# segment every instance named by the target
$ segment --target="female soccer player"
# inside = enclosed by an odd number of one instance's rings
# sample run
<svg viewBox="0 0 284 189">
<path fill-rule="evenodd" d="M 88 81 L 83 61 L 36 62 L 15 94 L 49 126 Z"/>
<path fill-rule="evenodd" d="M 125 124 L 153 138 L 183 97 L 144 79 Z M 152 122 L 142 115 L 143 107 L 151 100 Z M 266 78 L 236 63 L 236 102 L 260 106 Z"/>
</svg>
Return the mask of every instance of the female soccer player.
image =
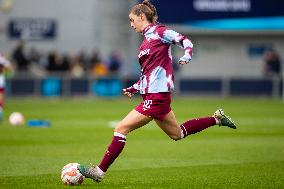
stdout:
<svg viewBox="0 0 284 189">
<path fill-rule="evenodd" d="M 90 178 L 97 182 L 102 180 L 107 170 L 119 155 L 123 149 L 126 141 L 126 137 L 128 133 L 145 125 L 151 121 L 154 120 L 159 127 L 172 139 L 176 141 L 184 138 L 189 135 L 194 134 L 214 125 L 225 126 L 235 129 L 237 127 L 232 120 L 224 114 L 224 112 L 220 109 L 215 112 L 213 116 L 189 120 L 179 126 L 174 114 L 170 107 L 171 101 L 170 91 L 174 89 L 172 61 L 170 46 L 172 44 L 178 45 L 185 50 L 184 56 L 179 59 L 179 64 L 183 65 L 189 63 L 192 57 L 192 49 L 193 45 L 189 39 L 182 35 L 156 22 L 158 17 L 155 6 L 147 0 L 145 0 L 140 4 L 135 5 L 130 11 L 129 17 L 131 26 L 136 32 L 144 34 L 144 39 L 140 47 L 140 51 L 138 56 L 141 67 L 141 76 L 139 81 L 132 86 L 123 90 L 124 94 L 130 97 L 135 93 L 140 93 L 143 98 L 143 102 L 134 109 L 121 121 L 115 126 L 113 139 L 106 152 L 101 162 L 98 166 L 92 166 L 88 167 L 80 165 L 78 168 L 85 177 Z"/>
<path fill-rule="evenodd" d="M 4 70 L 7 69 L 12 70 L 11 64 L 5 57 L 0 54 L 0 122 L 2 121 L 3 117 L 3 113 L 4 99 L 5 83 Z"/>
</svg>

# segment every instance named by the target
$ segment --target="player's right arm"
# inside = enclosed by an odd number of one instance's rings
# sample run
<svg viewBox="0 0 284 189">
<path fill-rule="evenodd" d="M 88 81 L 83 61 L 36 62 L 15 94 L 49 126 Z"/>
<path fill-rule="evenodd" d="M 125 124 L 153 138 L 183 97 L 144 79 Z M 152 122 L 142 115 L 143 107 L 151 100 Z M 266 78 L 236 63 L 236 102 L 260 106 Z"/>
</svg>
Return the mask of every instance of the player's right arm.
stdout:
<svg viewBox="0 0 284 189">
<path fill-rule="evenodd" d="M 123 89 L 123 94 L 131 98 L 134 94 L 139 92 L 140 84 L 140 79 L 139 81 L 135 83 L 135 84 L 130 87 Z"/>
</svg>

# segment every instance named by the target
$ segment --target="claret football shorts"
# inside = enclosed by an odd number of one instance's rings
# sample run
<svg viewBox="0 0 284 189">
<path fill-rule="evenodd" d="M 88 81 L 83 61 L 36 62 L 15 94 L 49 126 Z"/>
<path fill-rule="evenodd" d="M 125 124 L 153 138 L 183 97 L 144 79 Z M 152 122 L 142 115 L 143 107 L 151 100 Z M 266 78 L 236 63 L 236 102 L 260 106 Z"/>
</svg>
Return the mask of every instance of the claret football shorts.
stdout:
<svg viewBox="0 0 284 189">
<path fill-rule="evenodd" d="M 171 105 L 171 97 L 169 92 L 165 92 L 163 93 L 155 93 L 143 94 L 142 96 L 144 101 L 137 106 L 136 106 L 135 110 L 142 114 L 153 118 L 162 121 L 165 117 L 171 110 L 170 103 Z"/>
</svg>

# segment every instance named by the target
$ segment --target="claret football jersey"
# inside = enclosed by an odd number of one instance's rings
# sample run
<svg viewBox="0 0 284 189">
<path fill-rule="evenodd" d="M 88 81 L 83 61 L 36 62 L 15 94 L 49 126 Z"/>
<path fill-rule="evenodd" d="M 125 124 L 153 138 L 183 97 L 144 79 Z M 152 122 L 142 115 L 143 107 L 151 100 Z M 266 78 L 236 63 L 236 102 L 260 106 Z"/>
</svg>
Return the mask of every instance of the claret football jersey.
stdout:
<svg viewBox="0 0 284 189">
<path fill-rule="evenodd" d="M 175 44 L 179 46 L 185 50 L 184 56 L 180 58 L 180 62 L 181 61 L 189 62 L 192 57 L 192 49 L 193 45 L 189 39 L 182 35 L 162 25 L 152 23 L 146 27 L 143 31 L 144 39 L 139 49 L 138 57 L 141 68 L 141 76 L 138 82 L 133 85 L 134 88 L 138 90 L 141 94 L 154 93 L 165 92 L 169 92 L 174 89 L 174 79 L 172 63 L 171 44 Z"/>
</svg>

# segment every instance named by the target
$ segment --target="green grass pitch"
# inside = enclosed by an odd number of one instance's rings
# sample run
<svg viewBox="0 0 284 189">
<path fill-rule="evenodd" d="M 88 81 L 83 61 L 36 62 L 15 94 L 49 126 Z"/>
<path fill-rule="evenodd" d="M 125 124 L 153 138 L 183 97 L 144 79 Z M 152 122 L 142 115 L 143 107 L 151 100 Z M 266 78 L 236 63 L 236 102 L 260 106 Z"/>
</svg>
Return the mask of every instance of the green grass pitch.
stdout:
<svg viewBox="0 0 284 189">
<path fill-rule="evenodd" d="M 128 135 L 126 147 L 121 155 L 112 166 L 102 183 L 94 183 L 90 180 L 85 180 L 82 185 L 73 187 L 63 185 L 60 179 L 61 167 L 70 162 L 76 162 L 84 164 L 99 163 L 113 135 L 113 130 L 110 126 L 112 122 L 122 119 L 134 106 L 140 102 L 139 98 L 129 100 L 125 98 L 113 99 L 85 98 L 63 99 L 41 99 L 23 98 L 7 100 L 5 110 L 6 117 L 0 128 L 0 188 L 49 188 L 178 188 L 270 188 L 284 188 L 284 105 L 281 101 L 265 99 L 241 99 L 237 98 L 229 99 L 207 98 L 176 98 L 173 101 L 172 107 L 180 124 L 187 119 L 203 116 L 211 115 L 217 108 L 222 107 L 235 121 L 238 125 L 238 129 L 234 130 L 216 126 L 177 142 L 171 140 L 153 123 L 133 132 Z M 33 128 L 25 127 L 13 128 L 8 124 L 7 117 L 12 111 L 18 111 L 23 113 L 27 119 L 45 119 L 52 122 L 52 126 L 48 128 Z"/>
</svg>

